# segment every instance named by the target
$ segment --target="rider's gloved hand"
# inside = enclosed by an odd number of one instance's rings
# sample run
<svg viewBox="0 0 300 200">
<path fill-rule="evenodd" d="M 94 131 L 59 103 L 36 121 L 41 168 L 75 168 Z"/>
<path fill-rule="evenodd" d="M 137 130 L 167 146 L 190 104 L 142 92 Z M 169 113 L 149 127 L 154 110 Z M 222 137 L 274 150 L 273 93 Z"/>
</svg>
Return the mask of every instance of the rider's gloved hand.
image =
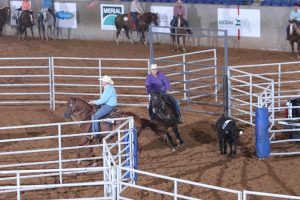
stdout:
<svg viewBox="0 0 300 200">
<path fill-rule="evenodd" d="M 89 104 L 96 104 L 96 100 L 91 100 L 90 99 Z"/>
</svg>

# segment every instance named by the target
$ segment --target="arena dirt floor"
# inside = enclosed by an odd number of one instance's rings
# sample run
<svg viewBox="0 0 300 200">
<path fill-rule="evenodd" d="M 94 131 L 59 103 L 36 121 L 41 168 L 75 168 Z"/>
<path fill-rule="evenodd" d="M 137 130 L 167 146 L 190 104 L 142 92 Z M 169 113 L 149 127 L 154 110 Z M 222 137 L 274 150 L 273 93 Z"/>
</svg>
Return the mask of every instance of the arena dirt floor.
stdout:
<svg viewBox="0 0 300 200">
<path fill-rule="evenodd" d="M 246 190 L 293 195 L 300 195 L 299 171 L 300 161 L 299 156 L 281 157 L 273 157 L 263 160 L 257 159 L 255 151 L 255 137 L 254 128 L 247 126 L 245 130 L 245 134 L 241 136 L 236 158 L 225 156 L 219 154 L 217 137 L 214 127 L 217 117 L 197 113 L 183 112 L 184 123 L 180 125 L 180 131 L 185 142 L 184 146 L 173 152 L 161 143 L 151 131 L 146 130 L 140 138 L 144 151 L 139 157 L 139 169 L 146 171 L 183 179 L 229 188 L 239 190 Z M 127 43 L 117 44 L 110 42 L 71 40 L 42 41 L 38 40 L 18 41 L 12 37 L 1 37 L 0 42 L 0 57 L 61 56 L 84 57 L 149 58 L 149 47 L 139 44 L 131 45 Z M 62 122 L 64 109 L 60 108 L 55 111 L 49 110 L 47 106 L 0 106 L 0 127 L 4 126 Z M 229 49 L 229 65 L 281 62 L 298 60 L 291 53 L 285 52 L 265 51 L 241 49 Z M 97 193 L 95 189 L 81 189 L 74 191 L 53 190 L 39 191 L 32 193 L 23 192 L 22 199 L 31 199 L 78 198 Z M 185 194 L 204 199 L 235 199 L 217 192 L 211 192 L 197 188 L 183 188 Z M 126 196 L 136 199 L 172 199 L 163 195 L 159 195 L 143 191 L 131 190 L 126 192 Z M 163 181 L 154 181 L 148 180 L 141 183 L 150 187 L 172 190 L 172 186 Z M 148 118 L 146 108 L 125 108 L 144 117 Z M 158 45 L 156 55 L 166 55 L 166 51 L 170 54 L 168 45 Z M 6 194 L 0 198 L 15 199 L 15 194 Z M 223 49 L 218 48 L 219 55 L 223 55 Z M 221 65 L 223 60 L 222 56 L 218 61 Z M 197 49 L 205 49 L 209 47 L 197 47 Z"/>
</svg>

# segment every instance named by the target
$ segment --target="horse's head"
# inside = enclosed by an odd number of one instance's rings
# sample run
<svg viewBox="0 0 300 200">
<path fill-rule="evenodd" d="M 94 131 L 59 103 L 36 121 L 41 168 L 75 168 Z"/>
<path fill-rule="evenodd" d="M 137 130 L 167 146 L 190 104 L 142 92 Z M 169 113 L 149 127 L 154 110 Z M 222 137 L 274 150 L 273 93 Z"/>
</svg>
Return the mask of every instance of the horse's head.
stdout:
<svg viewBox="0 0 300 200">
<path fill-rule="evenodd" d="M 158 13 L 152 13 L 152 21 L 156 26 L 160 25 L 158 23 Z"/>
<path fill-rule="evenodd" d="M 163 95 L 158 93 L 152 93 L 151 98 L 152 107 L 154 111 L 154 113 L 158 111 L 163 111 L 165 108 L 165 102 L 163 98 Z"/>
<path fill-rule="evenodd" d="M 80 98 L 69 97 L 68 101 L 67 102 L 67 107 L 65 113 L 64 111 L 64 115 L 65 119 L 67 119 L 77 115 L 80 115 L 83 121 L 83 119 L 85 120 L 88 115 L 92 114 L 93 108 L 93 106 L 89 105 L 87 102 Z"/>
<path fill-rule="evenodd" d="M 67 107 L 64 113 L 64 118 L 66 119 L 71 118 L 71 117 L 74 113 L 78 111 L 78 109 L 75 102 L 75 98 L 71 97 L 70 96 L 67 102 Z"/>
</svg>

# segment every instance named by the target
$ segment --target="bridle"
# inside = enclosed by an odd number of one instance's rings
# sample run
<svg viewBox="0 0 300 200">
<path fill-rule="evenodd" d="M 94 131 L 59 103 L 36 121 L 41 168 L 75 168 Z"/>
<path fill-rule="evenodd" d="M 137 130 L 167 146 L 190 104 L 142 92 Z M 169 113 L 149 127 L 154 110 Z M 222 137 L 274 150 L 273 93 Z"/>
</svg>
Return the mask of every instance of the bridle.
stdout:
<svg viewBox="0 0 300 200">
<path fill-rule="evenodd" d="M 75 116 L 81 115 L 83 113 L 88 111 L 89 110 L 90 110 L 86 117 L 86 118 L 80 120 L 84 121 L 88 119 L 91 115 L 93 111 L 92 109 L 87 109 L 87 108 L 77 112 L 75 111 L 77 110 L 73 111 L 74 104 L 75 103 L 71 102 L 68 107 L 71 109 L 70 119 L 71 117 L 73 121 L 77 121 L 75 118 Z"/>
</svg>

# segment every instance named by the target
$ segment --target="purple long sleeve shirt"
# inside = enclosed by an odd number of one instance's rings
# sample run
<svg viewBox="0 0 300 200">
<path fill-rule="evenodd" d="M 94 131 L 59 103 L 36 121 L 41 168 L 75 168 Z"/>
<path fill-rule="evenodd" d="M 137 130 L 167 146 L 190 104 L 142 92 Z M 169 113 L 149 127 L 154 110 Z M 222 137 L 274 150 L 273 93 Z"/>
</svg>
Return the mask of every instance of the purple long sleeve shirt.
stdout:
<svg viewBox="0 0 300 200">
<path fill-rule="evenodd" d="M 159 93 L 157 92 L 164 93 L 165 95 L 166 91 L 170 88 L 170 82 L 168 78 L 162 72 L 158 72 L 158 73 L 157 77 L 153 76 L 151 73 L 147 75 L 146 80 L 146 87 L 148 94 L 155 93 Z"/>
</svg>

